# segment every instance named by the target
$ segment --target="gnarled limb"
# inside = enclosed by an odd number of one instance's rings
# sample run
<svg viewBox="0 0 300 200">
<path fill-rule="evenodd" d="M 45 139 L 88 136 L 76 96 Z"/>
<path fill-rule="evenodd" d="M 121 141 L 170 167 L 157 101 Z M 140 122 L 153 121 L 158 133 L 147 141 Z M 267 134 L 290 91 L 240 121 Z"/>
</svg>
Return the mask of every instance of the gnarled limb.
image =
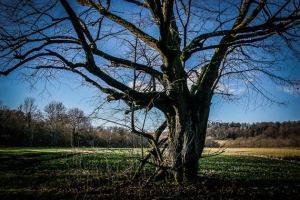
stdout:
<svg viewBox="0 0 300 200">
<path fill-rule="evenodd" d="M 153 157 L 156 162 L 157 166 L 162 166 L 163 162 L 162 155 L 166 146 L 164 147 L 162 151 L 160 151 L 161 146 L 167 141 L 167 138 L 160 140 L 159 139 L 162 133 L 165 129 L 167 126 L 166 122 L 165 120 L 155 132 L 153 136 L 153 140 L 151 140 L 149 141 L 152 147 L 152 149 L 148 152 L 149 153 L 139 160 L 141 162 L 137 169 L 136 169 L 134 174 L 132 178 L 133 180 L 137 179 L 140 175 L 141 170 L 144 168 L 145 164 L 147 164 L 152 155 Z"/>
</svg>

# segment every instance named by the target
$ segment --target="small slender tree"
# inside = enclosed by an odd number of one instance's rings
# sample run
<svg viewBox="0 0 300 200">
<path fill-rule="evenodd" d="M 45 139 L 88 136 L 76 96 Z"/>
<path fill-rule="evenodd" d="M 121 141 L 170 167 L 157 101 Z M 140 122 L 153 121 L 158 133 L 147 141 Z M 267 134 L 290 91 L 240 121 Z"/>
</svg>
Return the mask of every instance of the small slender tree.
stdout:
<svg viewBox="0 0 300 200">
<path fill-rule="evenodd" d="M 66 108 L 63 104 L 62 102 L 57 102 L 53 101 L 44 107 L 45 116 L 44 114 L 46 125 L 49 129 L 51 136 L 51 146 L 56 146 L 57 135 L 60 133 L 62 133 L 64 126 L 67 122 Z"/>
<path fill-rule="evenodd" d="M 24 101 L 20 106 L 21 109 L 22 107 L 22 110 L 25 116 L 26 128 L 26 132 L 28 133 L 29 145 L 30 146 L 34 145 L 33 144 L 34 136 L 34 131 L 36 123 L 35 124 L 35 119 L 39 114 L 37 109 L 37 105 L 35 103 L 35 99 L 31 97 L 27 97 Z"/>
<path fill-rule="evenodd" d="M 67 111 L 68 121 L 71 128 L 71 134 L 70 141 L 71 147 L 75 147 L 77 141 L 77 146 L 79 146 L 80 134 L 81 131 L 88 128 L 89 123 L 89 119 L 85 116 L 84 111 L 81 110 L 77 108 L 72 108 Z"/>
<path fill-rule="evenodd" d="M 247 89 L 245 93 L 252 100 L 261 100 L 252 96 L 253 92 L 272 102 L 279 103 L 265 87 L 264 80 L 269 80 L 284 89 L 295 91 L 299 86 L 298 66 L 293 62 L 299 58 L 299 10 L 300 4 L 298 0 L 279 1 L 275 0 L 235 0 L 231 1 L 163 0 L 121 0 L 115 1 L 105 0 L 85 0 L 69 1 L 65 0 L 35 1 L 10 0 L 0 3 L 1 15 L 0 37 L 1 61 L 0 75 L 6 75 L 19 71 L 24 78 L 34 84 L 36 80 L 55 80 L 64 72 L 74 73 L 106 95 L 108 101 L 122 101 L 117 106 L 127 106 L 126 113 L 139 112 L 147 113 L 156 112 L 161 113 L 164 117 L 154 134 L 149 134 L 142 128 L 137 128 L 137 123 L 131 127 L 131 132 L 146 138 L 153 147 L 149 155 L 144 156 L 137 174 L 150 157 L 154 157 L 156 170 L 153 176 L 163 175 L 168 170 L 178 182 L 182 181 L 184 176 L 190 181 L 197 175 L 198 162 L 203 151 L 210 108 L 213 95 L 232 98 L 232 92 L 239 88 L 230 88 L 233 79 Z M 168 145 L 166 159 L 162 155 L 165 148 L 160 148 L 167 139 Z M 168 128 L 168 137 L 161 139 L 161 133 Z M 135 56 L 127 57 L 129 49 L 134 49 Z M 137 77 L 137 72 L 142 74 Z"/>
</svg>

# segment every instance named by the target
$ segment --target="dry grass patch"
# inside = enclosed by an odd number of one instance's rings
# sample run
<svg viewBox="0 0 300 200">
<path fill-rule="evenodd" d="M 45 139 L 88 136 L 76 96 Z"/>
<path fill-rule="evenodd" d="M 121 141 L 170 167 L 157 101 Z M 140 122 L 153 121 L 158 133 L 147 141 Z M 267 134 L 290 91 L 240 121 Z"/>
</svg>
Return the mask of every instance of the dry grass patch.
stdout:
<svg viewBox="0 0 300 200">
<path fill-rule="evenodd" d="M 238 153 L 250 155 L 266 156 L 267 157 L 282 159 L 295 160 L 300 160 L 300 149 L 284 148 L 227 148 L 226 150 L 225 148 L 225 153 Z M 212 149 L 209 151 L 214 152 L 212 151 L 216 151 L 219 149 Z M 208 150 L 210 149 L 205 149 Z"/>
</svg>

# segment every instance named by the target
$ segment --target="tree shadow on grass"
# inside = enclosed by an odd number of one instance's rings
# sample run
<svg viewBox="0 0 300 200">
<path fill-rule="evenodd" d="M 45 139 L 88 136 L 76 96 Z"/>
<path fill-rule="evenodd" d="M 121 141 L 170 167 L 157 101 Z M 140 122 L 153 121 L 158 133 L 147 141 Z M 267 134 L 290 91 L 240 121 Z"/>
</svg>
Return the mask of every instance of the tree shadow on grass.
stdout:
<svg viewBox="0 0 300 200">
<path fill-rule="evenodd" d="M 41 163 L 44 162 L 54 160 L 71 157 L 79 153 L 75 152 L 61 153 L 50 152 L 52 153 L 46 153 L 42 152 L 40 153 L 31 153 L 19 155 L 0 155 L 0 161 L 1 165 L 0 166 L 0 170 L 6 170 L 23 169 L 27 167 L 36 166 Z"/>
</svg>

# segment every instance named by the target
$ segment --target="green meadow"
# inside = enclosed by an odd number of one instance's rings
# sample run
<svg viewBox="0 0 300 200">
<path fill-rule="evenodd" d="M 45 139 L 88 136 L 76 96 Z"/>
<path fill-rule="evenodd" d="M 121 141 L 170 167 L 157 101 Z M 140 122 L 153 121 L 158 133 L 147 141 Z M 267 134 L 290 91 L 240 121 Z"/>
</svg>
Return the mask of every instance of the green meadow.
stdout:
<svg viewBox="0 0 300 200">
<path fill-rule="evenodd" d="M 143 187 L 152 170 L 150 166 L 144 170 L 140 180 L 132 182 L 131 177 L 134 170 L 138 165 L 142 152 L 138 149 L 91 149 L 85 148 L 81 149 L 59 148 L 0 148 L 0 189 L 1 199 L 187 199 L 200 198 L 205 199 L 226 198 L 243 199 L 253 197 L 260 199 L 266 197 L 285 197 L 285 199 L 298 199 L 300 192 L 300 161 L 278 159 L 228 151 L 217 156 L 205 157 L 200 160 L 199 179 L 196 184 L 184 183 L 177 185 L 163 181 L 153 182 L 147 186 Z M 208 154 L 210 150 L 205 150 L 204 155 Z"/>
</svg>

